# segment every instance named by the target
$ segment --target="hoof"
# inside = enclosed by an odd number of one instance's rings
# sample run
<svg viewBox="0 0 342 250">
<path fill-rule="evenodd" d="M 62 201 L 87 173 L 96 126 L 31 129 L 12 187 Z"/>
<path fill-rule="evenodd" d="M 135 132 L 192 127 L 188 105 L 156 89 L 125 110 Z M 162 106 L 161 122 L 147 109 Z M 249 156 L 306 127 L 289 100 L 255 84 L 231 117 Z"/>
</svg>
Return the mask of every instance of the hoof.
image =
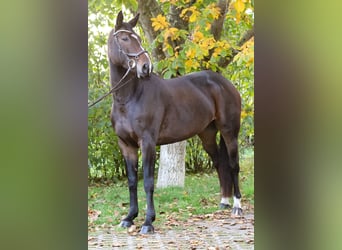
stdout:
<svg viewBox="0 0 342 250">
<path fill-rule="evenodd" d="M 220 209 L 229 209 L 232 207 L 228 204 L 226 204 L 220 203 L 219 206 Z"/>
<path fill-rule="evenodd" d="M 147 226 L 143 225 L 141 228 L 141 229 L 140 233 L 143 234 L 153 234 L 154 232 L 154 227 L 151 225 Z"/>
<path fill-rule="evenodd" d="M 242 216 L 242 209 L 238 207 L 234 207 L 232 210 L 232 216 Z"/>
<path fill-rule="evenodd" d="M 130 221 L 123 220 L 122 222 L 121 220 L 120 226 L 126 228 L 127 228 L 131 227 L 134 223 Z"/>
</svg>

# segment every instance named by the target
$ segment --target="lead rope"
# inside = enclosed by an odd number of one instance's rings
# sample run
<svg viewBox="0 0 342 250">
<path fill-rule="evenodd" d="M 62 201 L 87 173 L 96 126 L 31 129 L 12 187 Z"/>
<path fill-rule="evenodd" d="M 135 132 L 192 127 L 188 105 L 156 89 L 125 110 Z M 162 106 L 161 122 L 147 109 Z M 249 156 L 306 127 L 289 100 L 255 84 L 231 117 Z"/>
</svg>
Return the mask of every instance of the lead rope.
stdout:
<svg viewBox="0 0 342 250">
<path fill-rule="evenodd" d="M 127 84 L 132 78 L 130 79 L 126 82 L 120 86 L 119 85 L 124 79 L 127 76 L 131 69 L 135 67 L 135 61 L 133 60 L 132 59 L 133 63 L 131 66 L 131 61 L 128 62 L 128 68 L 125 74 L 124 75 L 116 85 L 111 88 L 109 92 L 102 96 L 92 103 L 90 105 L 88 102 L 88 109 L 90 108 L 102 100 L 109 95 L 115 91 L 116 91 Z"/>
</svg>

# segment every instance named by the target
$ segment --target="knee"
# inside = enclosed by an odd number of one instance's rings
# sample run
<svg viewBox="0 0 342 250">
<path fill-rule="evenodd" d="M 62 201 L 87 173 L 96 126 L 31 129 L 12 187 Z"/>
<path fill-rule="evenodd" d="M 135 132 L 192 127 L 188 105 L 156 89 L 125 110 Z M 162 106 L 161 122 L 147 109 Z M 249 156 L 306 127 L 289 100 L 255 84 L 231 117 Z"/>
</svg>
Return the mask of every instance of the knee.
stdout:
<svg viewBox="0 0 342 250">
<path fill-rule="evenodd" d="M 240 170 L 240 167 L 238 163 L 231 163 L 231 170 L 232 174 L 239 174 Z"/>
<path fill-rule="evenodd" d="M 154 192 L 154 179 L 152 178 L 148 178 L 144 180 L 144 186 L 145 192 Z"/>
<path fill-rule="evenodd" d="M 135 177 L 129 177 L 128 180 L 128 185 L 129 189 L 137 189 L 137 178 Z"/>
</svg>

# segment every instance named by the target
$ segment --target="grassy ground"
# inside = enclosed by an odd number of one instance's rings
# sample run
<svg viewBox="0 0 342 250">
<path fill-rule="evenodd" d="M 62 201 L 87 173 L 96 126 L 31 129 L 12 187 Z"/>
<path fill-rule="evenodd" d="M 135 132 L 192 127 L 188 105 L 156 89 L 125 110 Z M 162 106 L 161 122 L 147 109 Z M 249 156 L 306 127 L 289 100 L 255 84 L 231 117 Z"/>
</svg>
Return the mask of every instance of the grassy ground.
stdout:
<svg viewBox="0 0 342 250">
<path fill-rule="evenodd" d="M 220 191 L 219 184 L 216 172 L 209 174 L 186 175 L 185 184 L 185 188 L 179 188 L 173 187 L 162 189 L 155 189 L 154 198 L 156 213 L 156 220 L 153 224 L 157 227 L 167 224 L 171 219 L 185 221 L 190 217 L 194 215 L 209 214 L 218 210 L 218 205 L 220 201 Z M 103 227 L 110 227 L 119 224 L 122 218 L 126 216 L 129 208 L 129 196 L 126 180 L 115 184 L 105 185 L 97 184 L 89 186 L 88 191 L 88 220 L 89 230 L 93 230 L 100 225 Z M 242 205 L 250 205 L 254 206 L 254 165 L 253 154 L 249 153 L 244 155 L 240 162 L 241 169 L 240 176 L 240 187 L 242 195 Z M 146 204 L 145 195 L 143 188 L 143 179 L 138 182 L 138 192 L 139 214 L 135 220 L 135 224 L 140 225 L 144 222 Z"/>
</svg>

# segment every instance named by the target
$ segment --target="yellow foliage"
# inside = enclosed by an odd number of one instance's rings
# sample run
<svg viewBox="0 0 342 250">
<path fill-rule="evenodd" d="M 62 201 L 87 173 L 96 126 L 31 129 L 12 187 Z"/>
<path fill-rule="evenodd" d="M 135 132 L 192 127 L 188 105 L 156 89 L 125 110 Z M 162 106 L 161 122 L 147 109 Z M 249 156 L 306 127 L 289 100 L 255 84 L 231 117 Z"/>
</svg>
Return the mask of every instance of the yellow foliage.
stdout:
<svg viewBox="0 0 342 250">
<path fill-rule="evenodd" d="M 253 110 L 251 111 L 242 110 L 241 113 L 241 120 L 245 119 L 247 116 L 254 116 L 254 114 Z"/>
<path fill-rule="evenodd" d="M 246 111 L 242 110 L 241 113 L 241 119 L 244 119 L 247 115 Z"/>
<path fill-rule="evenodd" d="M 184 19 L 185 21 L 187 18 L 186 13 L 188 12 L 190 8 L 187 8 L 183 9 L 180 15 L 180 17 Z"/>
<path fill-rule="evenodd" d="M 210 38 L 203 38 L 200 43 L 201 44 L 199 44 L 201 48 L 204 52 L 208 52 L 211 49 L 215 47 L 215 39 L 212 37 L 208 37 Z M 209 53 L 204 53 L 207 54 Z"/>
<path fill-rule="evenodd" d="M 215 45 L 215 49 L 213 53 L 213 57 L 218 57 L 222 52 L 222 51 L 226 50 L 225 51 L 229 50 L 231 46 L 230 45 L 227 41 L 223 40 L 221 41 L 217 41 Z"/>
<path fill-rule="evenodd" d="M 254 63 L 254 37 L 251 39 L 242 46 L 242 53 L 247 57 L 245 58 L 249 58 L 246 63 L 247 66 L 249 66 Z"/>
<path fill-rule="evenodd" d="M 189 72 L 193 69 L 198 69 L 200 66 L 199 62 L 197 60 L 193 60 L 189 59 L 185 61 L 185 69 L 188 73 Z"/>
<path fill-rule="evenodd" d="M 236 17 L 235 15 L 236 21 L 236 23 L 239 23 L 241 19 L 241 17 L 243 13 L 245 10 L 246 6 L 245 4 L 246 0 L 236 0 L 233 4 L 236 11 Z"/>
<path fill-rule="evenodd" d="M 191 59 L 195 58 L 196 52 L 196 50 L 192 48 L 190 48 L 186 53 L 187 58 Z"/>
<path fill-rule="evenodd" d="M 241 19 L 241 13 L 238 12 L 236 15 L 236 22 L 238 25 Z"/>
<path fill-rule="evenodd" d="M 191 22 L 195 22 L 197 19 L 197 18 L 200 14 L 200 12 L 198 11 L 193 11 L 189 19 L 190 24 Z"/>
<path fill-rule="evenodd" d="M 234 59 L 233 61 L 237 61 L 242 59 L 246 64 L 246 66 L 249 66 L 254 63 L 254 37 L 253 37 L 243 45 L 240 48 L 241 51 L 238 54 Z"/>
<path fill-rule="evenodd" d="M 192 64 L 192 60 L 186 60 L 185 63 L 185 68 L 187 69 L 191 69 Z"/>
<path fill-rule="evenodd" d="M 245 8 L 245 4 L 243 0 L 236 0 L 235 4 L 234 5 L 235 8 L 238 13 L 242 13 L 243 12 Z"/>
<path fill-rule="evenodd" d="M 197 32 L 194 32 L 193 37 L 193 42 L 197 43 L 201 41 L 204 37 L 203 33 L 199 31 L 195 31 Z"/>
<path fill-rule="evenodd" d="M 211 23 L 207 22 L 209 23 L 206 23 L 206 25 L 205 30 L 208 31 L 211 29 Z"/>
<path fill-rule="evenodd" d="M 218 55 L 220 55 L 222 51 L 222 47 L 216 47 L 213 54 L 213 57 L 218 57 Z"/>
<path fill-rule="evenodd" d="M 167 29 L 164 34 L 164 40 L 167 40 L 169 38 L 172 40 L 177 40 L 179 38 L 179 34 L 178 33 L 179 29 L 172 27 L 168 29 Z"/>
<path fill-rule="evenodd" d="M 180 17 L 184 19 L 184 20 L 188 20 L 188 16 L 186 15 L 189 10 L 191 13 L 190 17 L 189 18 L 189 22 L 195 22 L 200 14 L 200 12 L 198 11 L 196 6 L 191 6 L 191 7 L 183 9 L 180 15 Z"/>
<path fill-rule="evenodd" d="M 254 63 L 254 56 L 255 55 L 251 56 L 249 60 L 247 61 L 246 65 L 248 66 Z"/>
<path fill-rule="evenodd" d="M 164 52 L 168 50 L 170 48 L 172 48 L 172 46 L 166 42 L 165 44 L 164 42 L 163 50 Z"/>
<path fill-rule="evenodd" d="M 209 5 L 208 6 L 207 8 L 209 9 L 212 16 L 215 20 L 219 18 L 220 14 L 220 9 L 221 8 L 217 7 L 216 3 L 213 3 Z"/>
<path fill-rule="evenodd" d="M 220 41 L 219 40 L 216 44 L 217 47 L 221 47 L 221 48 L 226 50 L 230 48 L 230 46 L 228 42 L 224 40 Z"/>
<path fill-rule="evenodd" d="M 155 31 L 162 30 L 168 28 L 170 25 L 167 21 L 165 16 L 163 16 L 159 14 L 156 18 L 151 18 L 152 23 L 152 27 L 153 27 Z"/>
<path fill-rule="evenodd" d="M 177 0 L 160 0 L 161 4 L 162 3 L 170 2 L 173 6 L 174 5 L 177 3 Z"/>
</svg>

